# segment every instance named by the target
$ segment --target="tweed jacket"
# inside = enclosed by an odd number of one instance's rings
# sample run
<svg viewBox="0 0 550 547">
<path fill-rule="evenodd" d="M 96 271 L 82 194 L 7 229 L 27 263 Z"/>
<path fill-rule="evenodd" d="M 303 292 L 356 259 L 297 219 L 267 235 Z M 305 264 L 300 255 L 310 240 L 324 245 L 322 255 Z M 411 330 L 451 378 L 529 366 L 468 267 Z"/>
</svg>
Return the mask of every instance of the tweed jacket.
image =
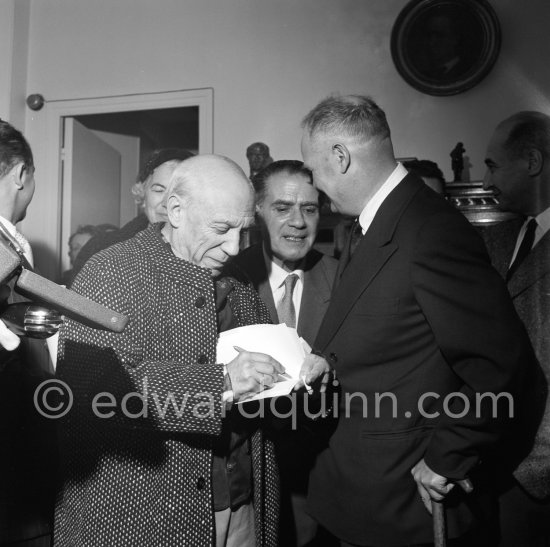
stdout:
<svg viewBox="0 0 550 547">
<path fill-rule="evenodd" d="M 547 232 L 526 257 L 524 261 L 512 275 L 507 284 L 515 307 L 527 330 L 538 360 L 546 377 L 546 382 L 550 385 L 550 232 Z M 550 405 L 547 400 L 546 408 L 537 432 L 533 449 L 514 472 L 514 476 L 527 492 L 538 499 L 550 497 Z M 519 231 L 523 222 L 520 218 L 483 229 L 482 233 L 495 268 L 505 279 Z"/>
<path fill-rule="evenodd" d="M 338 263 L 336 259 L 323 254 L 313 248 L 306 257 L 304 268 L 304 285 L 297 327 L 297 332 L 312 346 L 318 330 L 329 303 L 333 283 Z M 268 308 L 273 322 L 279 322 L 266 268 L 262 247 L 262 243 L 252 246 L 241 252 L 232 263 L 233 267 L 241 268 L 250 279 L 261 298 Z"/>
<path fill-rule="evenodd" d="M 108 248 L 91 258 L 74 281 L 76 291 L 129 316 L 128 327 L 120 334 L 96 330 L 68 320 L 61 333 L 58 357 L 58 377 L 72 390 L 74 402 L 61 427 L 61 449 L 64 460 L 63 482 L 56 507 L 54 545 L 62 547 L 89 546 L 209 546 L 215 541 L 211 477 L 213 447 L 222 425 L 223 364 L 216 364 L 217 320 L 215 304 L 215 286 L 208 270 L 176 257 L 161 237 L 158 224 L 126 241 Z M 272 446 L 257 426 L 251 438 L 257 546 L 275 546 L 278 509 L 278 481 Z M 252 288 L 237 280 L 225 278 L 217 282 L 219 290 L 228 290 L 228 301 L 237 325 L 270 322 L 267 311 Z"/>
</svg>

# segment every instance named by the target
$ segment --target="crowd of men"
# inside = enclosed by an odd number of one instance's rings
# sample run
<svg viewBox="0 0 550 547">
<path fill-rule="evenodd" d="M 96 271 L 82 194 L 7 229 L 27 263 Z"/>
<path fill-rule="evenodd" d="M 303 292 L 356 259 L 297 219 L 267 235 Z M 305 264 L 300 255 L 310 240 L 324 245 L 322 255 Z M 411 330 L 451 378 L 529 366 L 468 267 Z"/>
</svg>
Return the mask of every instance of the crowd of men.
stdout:
<svg viewBox="0 0 550 547">
<path fill-rule="evenodd" d="M 494 191 L 502 209 L 517 213 L 517 219 L 478 232 L 446 199 L 396 160 L 385 112 L 369 96 L 329 96 L 304 116 L 301 146 L 303 160 L 268 161 L 248 177 L 234 161 L 220 155 L 157 154 L 139 180 L 145 215 L 88 256 L 71 285 L 73 290 L 130 318 L 123 333 L 98 330 L 67 318 L 60 332 L 55 377 L 71 389 L 74 405 L 60 421 L 38 419 L 31 404 L 35 387 L 54 373 L 27 346 L 0 320 L 0 395 L 3 456 L 0 467 L 0 543 L 31 547 L 112 545 L 207 546 L 419 546 L 433 544 L 432 508 L 443 504 L 450 546 L 548 546 L 550 541 L 550 409 L 545 406 L 550 369 L 550 116 L 537 112 L 519 112 L 498 125 L 487 148 L 485 187 Z M 298 413 L 297 400 L 307 399 L 325 407 L 315 418 L 301 416 L 297 427 L 257 409 L 247 398 L 275 385 L 286 370 L 269 354 L 241 349 L 231 362 L 217 363 L 216 344 L 221 331 L 263 323 L 286 323 L 310 345 L 293 393 L 277 402 Z M 31 248 L 17 230 L 35 190 L 32 150 L 20 132 L 0 121 L 0 221 L 18 240 L 32 264 Z M 324 194 L 334 212 L 355 220 L 339 261 L 314 249 Z M 20 456 L 39 446 L 49 454 L 24 482 L 20 478 L 33 464 Z M 241 250 L 242 232 L 256 223 L 261 228 L 262 242 Z M 39 498 L 21 497 L 23 487 L 41 491 Z M 12 302 L 13 279 L 2 290 L 2 297 Z"/>
</svg>

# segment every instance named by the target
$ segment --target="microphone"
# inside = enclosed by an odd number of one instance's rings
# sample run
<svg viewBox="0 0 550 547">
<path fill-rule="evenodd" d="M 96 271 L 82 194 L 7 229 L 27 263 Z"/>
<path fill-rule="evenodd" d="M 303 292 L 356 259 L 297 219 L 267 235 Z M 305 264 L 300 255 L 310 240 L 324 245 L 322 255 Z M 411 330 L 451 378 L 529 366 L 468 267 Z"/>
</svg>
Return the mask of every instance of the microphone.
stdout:
<svg viewBox="0 0 550 547">
<path fill-rule="evenodd" d="M 57 333 L 63 322 L 62 316 L 55 310 L 28 302 L 20 302 L 22 303 L 11 304 L 6 307 L 1 314 L 1 318 L 9 329 L 19 336 L 41 339 L 47 338 Z"/>
<path fill-rule="evenodd" d="M 119 333 L 123 331 L 128 322 L 129 318 L 73 291 L 65 288 L 35 273 L 27 262 L 19 245 L 4 226 L 0 222 L 0 284 L 15 278 L 14 289 L 20 294 L 30 299 L 39 301 L 28 303 L 53 313 L 62 314 L 90 327 Z M 53 326 L 53 315 L 44 314 L 44 333 Z M 25 313 L 19 311 L 17 317 L 25 317 Z M 4 319 L 4 312 L 0 312 L 0 319 Z M 17 321 L 13 319 L 12 324 L 16 325 Z M 36 321 L 36 314 L 32 317 Z M 49 322 L 50 327 L 45 326 Z M 34 332 L 31 328 L 28 332 Z"/>
</svg>

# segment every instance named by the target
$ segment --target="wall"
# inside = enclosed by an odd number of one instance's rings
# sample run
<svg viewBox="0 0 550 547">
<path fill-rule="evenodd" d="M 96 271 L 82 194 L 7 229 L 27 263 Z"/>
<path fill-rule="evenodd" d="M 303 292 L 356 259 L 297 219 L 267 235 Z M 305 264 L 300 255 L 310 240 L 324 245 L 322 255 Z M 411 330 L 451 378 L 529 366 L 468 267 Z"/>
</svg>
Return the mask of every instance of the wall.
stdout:
<svg viewBox="0 0 550 547">
<path fill-rule="evenodd" d="M 546 66 L 548 55 L 547 22 L 550 18 L 550 3 L 545 0 L 492 0 L 503 30 L 502 52 L 492 73 L 473 90 L 451 97 L 432 97 L 418 92 L 403 81 L 395 69 L 390 56 L 390 36 L 393 22 L 408 0 L 185 0 L 31 0 L 28 93 L 38 92 L 51 100 L 212 87 L 214 91 L 214 151 L 236 159 L 246 171 L 245 146 L 256 140 L 267 142 L 275 159 L 300 158 L 300 120 L 317 101 L 333 92 L 369 93 L 385 108 L 392 128 L 396 155 L 430 158 L 438 162 L 449 180 L 451 176 L 449 153 L 458 140 L 464 142 L 471 164 L 471 179 L 482 179 L 485 145 L 496 122 L 518 109 L 549 109 L 550 72 Z M 27 110 L 27 131 L 33 147 L 40 146 L 41 135 L 33 129 L 34 114 Z M 55 181 L 41 181 L 37 173 L 38 184 L 55 184 Z"/>
<path fill-rule="evenodd" d="M 2 70 L 2 77 L 0 81 L 0 118 L 4 119 L 19 129 L 24 130 L 26 111 L 25 101 L 26 95 L 28 50 L 29 44 L 29 26 L 30 0 L 0 0 L 0 66 Z"/>
</svg>

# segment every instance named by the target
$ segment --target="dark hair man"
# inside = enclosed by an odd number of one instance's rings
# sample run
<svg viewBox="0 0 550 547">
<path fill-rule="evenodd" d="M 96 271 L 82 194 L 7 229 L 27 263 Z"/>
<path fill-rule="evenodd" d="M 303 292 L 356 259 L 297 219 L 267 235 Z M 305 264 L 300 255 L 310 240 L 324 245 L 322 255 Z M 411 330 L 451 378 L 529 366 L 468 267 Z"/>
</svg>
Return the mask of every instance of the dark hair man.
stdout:
<svg viewBox="0 0 550 547">
<path fill-rule="evenodd" d="M 354 252 L 342 253 L 335 290 L 316 340 L 317 349 L 332 356 L 342 389 L 339 422 L 327 448 L 318 456 L 310 480 L 308 503 L 311 514 L 342 541 L 342 545 L 395 546 L 432 543 L 431 501 L 449 500 L 446 508 L 449 538 L 462 537 L 465 545 L 475 545 L 474 537 L 463 537 L 480 524 L 480 507 L 490 494 L 486 477 L 491 464 L 489 456 L 509 423 L 509 399 L 519 392 L 531 354 L 529 343 L 500 277 L 491 266 L 481 240 L 465 218 L 395 160 L 388 124 L 383 110 L 369 97 L 352 95 L 325 98 L 303 120 L 302 154 L 305 166 L 312 171 L 314 185 L 328 195 L 336 212 L 357 217 L 363 235 Z M 476 395 L 488 392 L 502 395 L 495 410 L 487 400 L 476 404 Z M 469 477 L 475 485 L 472 493 L 467 494 L 454 484 Z"/>
<path fill-rule="evenodd" d="M 311 174 L 299 160 L 282 160 L 271 163 L 252 178 L 256 196 L 256 217 L 262 232 L 262 242 L 246 249 L 238 255 L 234 263 L 246 273 L 269 310 L 274 323 L 284 322 L 289 326 L 297 328 L 298 334 L 312 346 L 329 301 L 337 265 L 336 260 L 313 249 L 319 225 L 320 194 L 312 183 Z M 277 447 L 281 470 L 282 494 L 282 503 L 292 508 L 292 514 L 287 516 L 283 511 L 281 518 L 281 543 L 289 547 L 307 545 L 315 536 L 317 528 L 315 521 L 304 510 L 308 475 L 317 451 L 316 441 L 302 430 L 292 431 L 283 430 L 278 437 Z M 280 405 L 282 415 L 288 414 Z"/>
<path fill-rule="evenodd" d="M 42 417 L 33 406 L 33 396 L 35 389 L 42 381 L 51 377 L 51 365 L 44 341 L 28 338 L 18 339 L 0 319 L 0 445 L 4 448 L 0 453 L 0 544 L 35 545 L 49 543 L 52 526 L 56 453 L 54 423 Z M 33 260 L 30 244 L 15 226 L 24 219 L 35 189 L 33 153 L 22 133 L 6 122 L 0 119 L 0 223 L 17 241 L 23 250 L 26 259 L 32 266 Z M 25 300 L 13 291 L 14 279 L 2 288 L 3 296 L 10 303 Z"/>
</svg>

